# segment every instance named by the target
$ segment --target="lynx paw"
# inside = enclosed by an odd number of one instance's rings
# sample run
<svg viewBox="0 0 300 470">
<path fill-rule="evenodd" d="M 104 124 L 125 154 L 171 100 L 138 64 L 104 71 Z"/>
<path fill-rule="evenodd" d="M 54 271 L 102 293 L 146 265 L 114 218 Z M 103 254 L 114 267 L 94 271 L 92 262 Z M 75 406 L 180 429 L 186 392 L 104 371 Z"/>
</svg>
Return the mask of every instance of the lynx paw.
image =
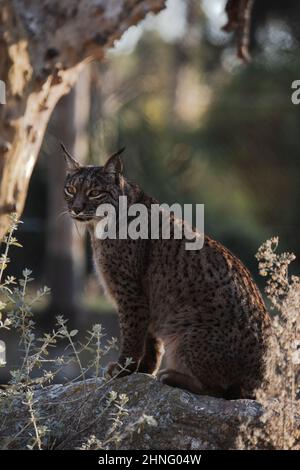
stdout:
<svg viewBox="0 0 300 470">
<path fill-rule="evenodd" d="M 159 371 L 157 377 L 162 383 L 170 386 L 187 390 L 197 394 L 205 394 L 202 386 L 199 381 L 195 378 L 191 376 L 177 371 L 172 369 L 164 369 Z"/>
</svg>

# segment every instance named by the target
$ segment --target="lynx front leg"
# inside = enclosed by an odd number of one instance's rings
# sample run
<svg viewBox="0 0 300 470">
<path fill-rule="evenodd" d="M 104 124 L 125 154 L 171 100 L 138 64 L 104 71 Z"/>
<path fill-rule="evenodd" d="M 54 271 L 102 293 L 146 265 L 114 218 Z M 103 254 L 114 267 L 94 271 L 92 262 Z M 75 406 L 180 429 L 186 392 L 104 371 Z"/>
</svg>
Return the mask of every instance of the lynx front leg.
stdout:
<svg viewBox="0 0 300 470">
<path fill-rule="evenodd" d="M 118 377 L 130 374 L 138 370 L 139 365 L 144 354 L 146 337 L 149 321 L 149 311 L 147 301 L 142 297 L 134 297 L 128 298 L 128 293 L 125 303 L 119 303 L 119 319 L 121 334 L 121 349 L 119 358 L 117 362 L 113 363 L 108 366 L 108 373 L 111 375 L 118 375 Z M 126 366 L 126 362 L 129 357 L 132 362 Z"/>
<path fill-rule="evenodd" d="M 163 353 L 163 349 L 162 342 L 154 337 L 149 331 L 147 334 L 145 345 L 145 349 L 143 357 L 138 368 L 138 372 L 143 373 L 152 374 L 156 373 L 160 366 Z"/>
</svg>

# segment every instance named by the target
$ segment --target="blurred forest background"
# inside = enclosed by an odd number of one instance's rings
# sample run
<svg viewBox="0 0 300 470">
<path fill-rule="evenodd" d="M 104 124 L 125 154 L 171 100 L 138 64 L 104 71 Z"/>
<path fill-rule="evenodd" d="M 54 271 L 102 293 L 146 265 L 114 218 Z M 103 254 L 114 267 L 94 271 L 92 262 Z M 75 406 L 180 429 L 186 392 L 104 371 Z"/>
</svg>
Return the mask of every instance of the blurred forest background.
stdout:
<svg viewBox="0 0 300 470">
<path fill-rule="evenodd" d="M 251 36 L 253 63 L 246 64 L 237 59 L 234 38 L 220 29 L 226 22 L 223 0 L 207 0 L 199 1 L 169 0 L 167 9 L 156 16 L 150 16 L 140 25 L 129 30 L 101 64 L 91 63 L 81 75 L 75 88 L 59 102 L 51 119 L 31 182 L 21 226 L 17 235 L 24 248 L 12 248 L 10 271 L 16 276 L 26 267 L 32 269 L 38 286 L 46 284 L 52 289 L 52 295 L 39 307 L 38 320 L 45 328 L 54 323 L 56 314 L 65 314 L 73 327 L 88 328 L 92 322 L 101 322 L 109 335 L 117 335 L 116 316 L 112 306 L 105 300 L 94 274 L 89 244 L 81 227 L 76 227 L 69 217 L 61 214 L 65 209 L 63 200 L 64 162 L 59 146 L 61 140 L 82 163 L 103 164 L 108 155 L 124 145 L 127 149 L 124 156 L 125 174 L 162 202 L 205 203 L 205 232 L 219 240 L 241 258 L 261 286 L 254 256 L 261 243 L 271 236 L 279 235 L 281 248 L 294 252 L 298 259 L 292 266 L 299 274 L 300 246 L 299 233 L 300 175 L 300 108 L 291 103 L 291 82 L 299 78 L 300 3 L 296 1 L 265 0 L 255 2 Z"/>
</svg>

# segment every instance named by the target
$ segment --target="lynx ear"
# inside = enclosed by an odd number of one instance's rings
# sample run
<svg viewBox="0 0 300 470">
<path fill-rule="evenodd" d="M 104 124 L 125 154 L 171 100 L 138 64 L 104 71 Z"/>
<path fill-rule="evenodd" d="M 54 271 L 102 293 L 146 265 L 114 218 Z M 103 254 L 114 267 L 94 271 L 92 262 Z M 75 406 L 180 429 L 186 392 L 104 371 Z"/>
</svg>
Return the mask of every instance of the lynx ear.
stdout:
<svg viewBox="0 0 300 470">
<path fill-rule="evenodd" d="M 70 154 L 67 150 L 63 143 L 60 143 L 62 150 L 63 150 L 66 163 L 67 167 L 67 170 L 73 172 L 71 171 L 75 171 L 81 168 L 81 166 Z"/>
<path fill-rule="evenodd" d="M 120 154 L 124 152 L 125 148 L 126 147 L 123 147 L 115 153 L 109 157 L 109 158 L 104 167 L 106 171 L 119 174 L 122 173 L 123 168 L 123 164 L 121 158 L 120 159 Z"/>
</svg>

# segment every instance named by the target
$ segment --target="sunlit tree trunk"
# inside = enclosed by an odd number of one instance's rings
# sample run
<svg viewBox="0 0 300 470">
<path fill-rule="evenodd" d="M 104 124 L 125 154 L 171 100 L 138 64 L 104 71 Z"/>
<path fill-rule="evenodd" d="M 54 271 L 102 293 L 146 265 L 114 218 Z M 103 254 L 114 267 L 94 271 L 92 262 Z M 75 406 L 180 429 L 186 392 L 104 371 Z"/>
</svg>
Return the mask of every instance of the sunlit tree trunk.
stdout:
<svg viewBox="0 0 300 470">
<path fill-rule="evenodd" d="M 164 6 L 166 0 L 54 0 L 50 2 L 46 0 L 0 0 L 0 79 L 6 83 L 6 104 L 0 104 L 0 240 L 9 226 L 9 214 L 15 210 L 19 215 L 23 209 L 29 183 L 48 121 L 57 101 L 65 94 L 75 82 L 85 62 L 94 59 L 101 60 L 106 49 L 132 25 L 143 19 L 148 12 L 159 12 Z"/>
</svg>

